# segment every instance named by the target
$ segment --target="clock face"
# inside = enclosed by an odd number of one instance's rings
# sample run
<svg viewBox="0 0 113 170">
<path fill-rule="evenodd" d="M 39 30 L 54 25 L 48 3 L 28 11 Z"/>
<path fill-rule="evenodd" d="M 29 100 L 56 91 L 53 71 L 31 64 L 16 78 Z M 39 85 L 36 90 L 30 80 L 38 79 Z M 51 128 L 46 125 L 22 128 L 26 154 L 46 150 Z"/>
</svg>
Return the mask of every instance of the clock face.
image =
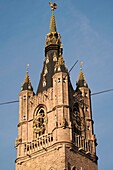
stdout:
<svg viewBox="0 0 113 170">
<path fill-rule="evenodd" d="M 85 127 L 84 118 L 80 116 L 80 112 L 75 108 L 73 110 L 73 123 L 77 130 L 78 128 L 79 131 L 83 131 Z"/>
<path fill-rule="evenodd" d="M 40 134 L 44 134 L 45 132 L 46 125 L 47 123 L 47 119 L 46 114 L 44 108 L 41 108 L 37 110 L 34 116 L 33 124 L 34 132 Z"/>
</svg>

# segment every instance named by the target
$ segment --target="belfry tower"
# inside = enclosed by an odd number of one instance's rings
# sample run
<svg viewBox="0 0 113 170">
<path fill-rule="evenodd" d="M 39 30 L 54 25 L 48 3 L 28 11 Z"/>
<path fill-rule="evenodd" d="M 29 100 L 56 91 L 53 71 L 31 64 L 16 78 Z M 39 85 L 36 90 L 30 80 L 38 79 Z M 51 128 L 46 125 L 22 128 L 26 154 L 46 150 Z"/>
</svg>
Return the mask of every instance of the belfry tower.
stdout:
<svg viewBox="0 0 113 170">
<path fill-rule="evenodd" d="M 19 114 L 18 131 L 18 135 L 16 141 L 17 156 L 16 163 L 16 170 L 98 170 L 96 151 L 96 138 L 94 134 L 93 125 L 91 105 L 90 90 L 86 81 L 81 67 L 76 86 L 76 89 L 73 89 L 70 79 L 69 73 L 64 61 L 63 56 L 63 50 L 62 46 L 61 37 L 56 28 L 56 23 L 55 19 L 54 12 L 57 6 L 55 3 L 50 3 L 52 14 L 50 22 L 50 30 L 46 37 L 45 54 L 45 58 L 42 71 L 40 77 L 38 88 L 36 93 L 34 93 L 33 89 L 28 72 L 28 68 L 27 70 L 23 85 L 22 85 L 19 97 Z"/>
</svg>

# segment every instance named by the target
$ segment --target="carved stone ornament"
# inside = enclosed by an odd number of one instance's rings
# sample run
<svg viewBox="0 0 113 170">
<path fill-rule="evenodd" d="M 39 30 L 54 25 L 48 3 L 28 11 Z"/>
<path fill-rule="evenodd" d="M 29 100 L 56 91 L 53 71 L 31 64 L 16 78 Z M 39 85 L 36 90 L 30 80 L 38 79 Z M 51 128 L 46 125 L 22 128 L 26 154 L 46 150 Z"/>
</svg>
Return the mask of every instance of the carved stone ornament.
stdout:
<svg viewBox="0 0 113 170">
<path fill-rule="evenodd" d="M 35 115 L 34 113 L 33 127 L 35 133 L 40 133 L 40 131 L 43 135 L 45 133 L 47 121 L 47 118 L 45 110 L 43 107 L 41 107 L 37 110 L 36 111 Z"/>
<path fill-rule="evenodd" d="M 80 131 L 84 131 L 85 127 L 84 118 L 82 117 L 81 116 L 79 111 L 75 108 L 73 110 L 73 123 L 77 130 L 78 129 Z"/>
</svg>

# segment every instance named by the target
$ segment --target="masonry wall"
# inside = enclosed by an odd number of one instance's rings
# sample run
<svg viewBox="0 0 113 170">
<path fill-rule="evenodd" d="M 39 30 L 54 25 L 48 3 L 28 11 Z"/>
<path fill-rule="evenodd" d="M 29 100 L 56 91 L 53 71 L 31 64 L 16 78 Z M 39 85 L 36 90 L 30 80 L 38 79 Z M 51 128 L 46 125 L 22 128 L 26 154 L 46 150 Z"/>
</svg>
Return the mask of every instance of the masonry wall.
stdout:
<svg viewBox="0 0 113 170">
<path fill-rule="evenodd" d="M 21 164 L 18 163 L 17 166 L 16 170 L 65 170 L 65 147 L 61 144 L 59 144 L 50 148 L 46 151 L 42 150 L 44 151 L 39 151 L 38 155 L 37 152 L 35 155 L 31 155 L 31 157 L 27 156 L 26 159 L 24 157 L 24 161 L 26 162 L 21 162 Z"/>
<path fill-rule="evenodd" d="M 91 160 L 87 158 L 87 155 L 84 155 L 80 154 L 78 150 L 77 151 L 71 148 L 70 150 L 70 147 L 66 147 L 66 170 L 72 170 L 74 167 L 78 170 L 98 170 L 98 167 L 96 163 Z"/>
</svg>

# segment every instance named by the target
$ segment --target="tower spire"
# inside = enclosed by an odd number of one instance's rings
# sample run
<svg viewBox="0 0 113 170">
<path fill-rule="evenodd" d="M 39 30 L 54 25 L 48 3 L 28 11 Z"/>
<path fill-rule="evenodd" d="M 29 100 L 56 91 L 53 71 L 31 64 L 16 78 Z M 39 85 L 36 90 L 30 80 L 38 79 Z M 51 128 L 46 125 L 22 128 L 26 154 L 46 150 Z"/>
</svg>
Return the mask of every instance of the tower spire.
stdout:
<svg viewBox="0 0 113 170">
<path fill-rule="evenodd" d="M 47 52 L 48 51 L 48 47 L 47 46 L 55 44 L 53 45 L 56 45 L 60 46 L 60 48 L 62 48 L 61 37 L 59 33 L 57 31 L 55 18 L 54 14 L 54 10 L 58 7 L 57 6 L 55 3 L 49 2 L 50 8 L 51 6 L 52 15 L 50 21 L 50 29 L 48 34 L 47 35 L 46 42 L 45 46 L 47 47 L 45 51 Z"/>
<path fill-rule="evenodd" d="M 81 80 L 85 80 L 84 75 L 82 69 L 83 65 L 83 61 L 80 61 L 80 71 L 78 79 L 78 81 Z"/>
<path fill-rule="evenodd" d="M 50 32 L 56 32 L 57 31 L 56 27 L 56 23 L 54 14 L 54 10 L 58 7 L 57 6 L 55 3 L 49 2 L 51 8 L 52 14 L 50 21 Z"/>
<path fill-rule="evenodd" d="M 80 61 L 80 70 L 77 83 L 77 87 L 88 87 L 87 82 L 86 84 L 86 79 L 85 78 L 82 70 L 83 62 L 84 61 Z"/>
<path fill-rule="evenodd" d="M 21 90 L 33 90 L 30 79 L 28 72 L 29 64 L 27 64 L 26 67 L 26 74 L 23 85 L 22 84 Z"/>
<path fill-rule="evenodd" d="M 24 81 L 24 83 L 31 83 L 30 80 L 30 76 L 29 78 L 28 72 L 29 64 L 27 64 L 26 67 L 26 75 Z"/>
<path fill-rule="evenodd" d="M 57 5 L 55 3 L 49 2 L 49 4 L 51 8 L 52 14 L 50 22 L 50 30 L 48 34 L 46 35 L 45 52 L 45 59 L 43 68 L 40 79 L 40 80 L 36 95 L 38 93 L 48 89 L 48 88 L 53 87 L 53 75 L 58 72 L 67 72 L 67 70 L 64 63 L 62 55 L 63 54 L 63 50 L 62 46 L 60 33 L 57 32 L 56 28 L 56 24 L 55 20 L 54 11 L 57 7 Z"/>
</svg>

